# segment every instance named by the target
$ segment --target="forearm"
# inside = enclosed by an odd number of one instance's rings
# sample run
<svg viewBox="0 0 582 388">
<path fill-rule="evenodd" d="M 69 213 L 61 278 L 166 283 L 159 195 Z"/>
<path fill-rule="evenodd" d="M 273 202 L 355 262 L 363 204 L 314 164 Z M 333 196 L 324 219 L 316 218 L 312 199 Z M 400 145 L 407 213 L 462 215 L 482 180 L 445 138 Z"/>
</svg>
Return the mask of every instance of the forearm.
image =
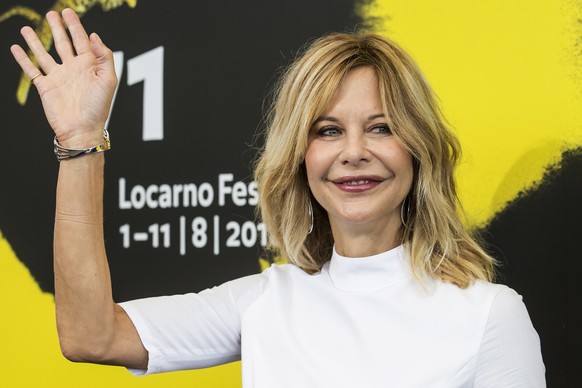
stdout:
<svg viewBox="0 0 582 388">
<path fill-rule="evenodd" d="M 103 230 L 103 181 L 104 159 L 103 154 L 80 157 L 60 163 L 57 191 L 54 243 L 55 296 L 57 324 L 63 353 L 70 358 L 84 357 L 83 352 L 94 352 L 96 356 L 105 351 L 112 339 L 115 323 L 115 308 L 112 297 L 110 278 L 104 245 Z"/>
</svg>

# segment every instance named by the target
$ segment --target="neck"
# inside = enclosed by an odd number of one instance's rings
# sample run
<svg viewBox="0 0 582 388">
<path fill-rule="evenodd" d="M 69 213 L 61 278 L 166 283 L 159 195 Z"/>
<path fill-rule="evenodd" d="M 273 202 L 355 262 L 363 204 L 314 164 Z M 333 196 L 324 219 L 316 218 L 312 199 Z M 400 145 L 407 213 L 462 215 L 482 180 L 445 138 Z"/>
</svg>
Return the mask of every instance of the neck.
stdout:
<svg viewBox="0 0 582 388">
<path fill-rule="evenodd" d="M 355 258 L 375 255 L 392 249 L 402 244 L 402 237 L 401 224 L 399 220 L 381 225 L 356 225 L 358 226 L 337 224 L 330 220 L 331 227 L 335 245 L 336 252 L 342 256 Z"/>
</svg>

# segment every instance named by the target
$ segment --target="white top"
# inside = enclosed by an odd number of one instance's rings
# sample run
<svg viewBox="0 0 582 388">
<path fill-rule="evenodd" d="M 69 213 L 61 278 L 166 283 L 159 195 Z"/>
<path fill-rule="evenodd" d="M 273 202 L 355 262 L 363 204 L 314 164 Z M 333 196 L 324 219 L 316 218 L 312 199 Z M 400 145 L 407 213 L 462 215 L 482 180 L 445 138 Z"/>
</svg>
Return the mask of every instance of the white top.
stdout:
<svg viewBox="0 0 582 388">
<path fill-rule="evenodd" d="M 335 252 L 319 273 L 310 276 L 294 265 L 273 266 L 260 274 L 245 277 L 199 293 L 137 300 L 121 304 L 134 323 L 149 354 L 148 371 L 132 371 L 139 374 L 205 367 L 242 359 L 243 383 L 244 388 L 351 387 L 528 387 L 545 387 L 545 370 L 541 356 L 539 340 L 520 296 L 508 287 L 480 281 L 466 289 L 435 280 L 426 280 L 421 287 L 412 274 L 402 246 L 378 255 L 356 259 L 342 257 Z"/>
</svg>

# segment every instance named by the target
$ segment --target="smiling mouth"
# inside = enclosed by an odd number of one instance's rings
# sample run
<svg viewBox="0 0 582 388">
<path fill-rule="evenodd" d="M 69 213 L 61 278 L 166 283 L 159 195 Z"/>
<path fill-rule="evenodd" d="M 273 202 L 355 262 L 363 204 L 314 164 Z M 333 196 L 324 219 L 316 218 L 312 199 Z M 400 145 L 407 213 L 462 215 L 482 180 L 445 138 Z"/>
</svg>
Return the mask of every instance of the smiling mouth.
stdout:
<svg viewBox="0 0 582 388">
<path fill-rule="evenodd" d="M 354 194 L 363 193 L 373 189 L 379 185 L 382 181 L 381 179 L 367 178 L 347 178 L 346 178 L 333 181 L 336 187 L 345 192 Z"/>
<path fill-rule="evenodd" d="M 368 184 L 373 181 L 371 180 L 365 179 L 367 180 L 360 180 L 346 181 L 340 183 L 342 184 L 352 186 Z"/>
<path fill-rule="evenodd" d="M 378 183 L 384 180 L 382 177 L 374 175 L 363 175 L 359 176 L 347 176 L 335 179 L 331 181 L 336 184 L 347 185 L 361 185 L 373 183 Z"/>
<path fill-rule="evenodd" d="M 383 180 L 381 177 L 373 176 L 363 176 L 359 177 L 345 177 L 337 179 L 332 181 L 340 190 L 351 193 L 362 193 L 372 189 L 379 185 Z"/>
</svg>

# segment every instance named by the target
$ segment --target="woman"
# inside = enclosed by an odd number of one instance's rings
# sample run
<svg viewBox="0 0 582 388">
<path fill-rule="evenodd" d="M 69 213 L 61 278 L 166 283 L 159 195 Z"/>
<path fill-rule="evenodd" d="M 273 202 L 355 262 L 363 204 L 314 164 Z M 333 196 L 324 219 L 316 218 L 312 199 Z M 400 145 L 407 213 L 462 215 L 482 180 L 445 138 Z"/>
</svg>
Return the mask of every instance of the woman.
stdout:
<svg viewBox="0 0 582 388">
<path fill-rule="evenodd" d="M 41 46 L 33 31 L 26 27 L 21 31 L 46 76 L 41 74 L 18 45 L 11 48 L 15 58 L 38 89 L 48 119 L 58 140 L 57 154 L 64 159 L 59 170 L 55 230 L 55 296 L 59 337 L 64 355 L 71 360 L 123 365 L 140 374 L 211 366 L 242 358 L 244 387 L 465 387 L 536 387 L 545 385 L 538 338 L 519 296 L 508 287 L 493 284 L 494 262 L 465 231 L 458 216 L 453 170 L 459 156 L 458 142 L 446 127 L 426 81 L 412 60 L 393 43 L 374 35 L 332 35 L 314 42 L 282 78 L 269 116 L 266 143 L 256 168 L 262 218 L 268 227 L 272 251 L 288 258 L 291 264 L 272 267 L 260 274 L 242 278 L 200 293 L 113 303 L 102 230 L 103 153 L 110 146 L 103 129 L 115 85 L 112 55 L 95 33 L 88 37 L 72 9 L 62 13 L 71 35 L 72 46 L 57 13 L 47 14 L 62 65 L 56 63 Z"/>
</svg>

